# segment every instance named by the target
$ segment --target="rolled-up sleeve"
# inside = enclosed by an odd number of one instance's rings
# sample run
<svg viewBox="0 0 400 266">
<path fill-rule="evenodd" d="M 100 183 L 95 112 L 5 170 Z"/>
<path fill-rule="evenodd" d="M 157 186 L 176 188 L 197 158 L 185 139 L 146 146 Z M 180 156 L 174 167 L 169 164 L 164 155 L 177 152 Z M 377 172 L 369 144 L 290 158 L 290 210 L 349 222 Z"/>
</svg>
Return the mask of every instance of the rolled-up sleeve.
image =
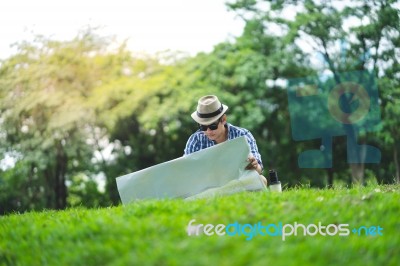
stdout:
<svg viewBox="0 0 400 266">
<path fill-rule="evenodd" d="M 250 150 L 252 154 L 256 159 L 260 165 L 263 171 L 264 168 L 262 162 L 260 153 L 259 153 L 255 138 L 253 136 L 250 132 L 251 131 L 247 131 L 246 135 L 245 136 L 248 143 L 250 147 Z"/>
</svg>

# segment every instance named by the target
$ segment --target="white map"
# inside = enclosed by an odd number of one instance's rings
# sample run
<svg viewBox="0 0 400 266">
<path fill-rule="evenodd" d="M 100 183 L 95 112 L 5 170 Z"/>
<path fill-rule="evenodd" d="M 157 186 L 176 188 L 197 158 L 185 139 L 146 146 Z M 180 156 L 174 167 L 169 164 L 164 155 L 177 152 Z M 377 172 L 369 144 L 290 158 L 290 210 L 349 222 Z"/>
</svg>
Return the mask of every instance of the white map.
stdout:
<svg viewBox="0 0 400 266">
<path fill-rule="evenodd" d="M 135 200 L 144 199 L 181 198 L 191 199 L 236 193 L 241 191 L 250 190 L 267 190 L 256 170 L 245 170 L 250 149 L 244 136 L 234 139 L 197 152 L 126 175 L 116 178 L 118 190 L 123 204 L 126 204 Z"/>
</svg>

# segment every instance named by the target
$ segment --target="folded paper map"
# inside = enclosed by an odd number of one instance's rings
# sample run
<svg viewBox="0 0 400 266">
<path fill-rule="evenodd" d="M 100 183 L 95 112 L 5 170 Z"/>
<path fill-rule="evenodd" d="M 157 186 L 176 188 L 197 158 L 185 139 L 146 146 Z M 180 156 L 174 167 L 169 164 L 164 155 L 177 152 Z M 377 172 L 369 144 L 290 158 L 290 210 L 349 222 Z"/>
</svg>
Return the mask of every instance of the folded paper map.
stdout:
<svg viewBox="0 0 400 266">
<path fill-rule="evenodd" d="M 185 198 L 190 199 L 219 195 L 230 194 L 247 190 L 256 190 L 267 189 L 255 170 L 244 170 L 248 163 L 247 159 L 250 153 L 250 149 L 244 136 L 237 138 L 191 154 L 116 178 L 118 190 L 123 204 L 139 199 Z"/>
</svg>

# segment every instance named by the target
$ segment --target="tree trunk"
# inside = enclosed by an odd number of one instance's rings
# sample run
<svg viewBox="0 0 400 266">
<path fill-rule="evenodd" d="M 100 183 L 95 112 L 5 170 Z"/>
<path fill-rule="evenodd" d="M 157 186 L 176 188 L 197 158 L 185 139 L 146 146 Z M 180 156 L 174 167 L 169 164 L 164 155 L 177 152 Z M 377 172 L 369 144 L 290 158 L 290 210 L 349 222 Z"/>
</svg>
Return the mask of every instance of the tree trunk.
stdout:
<svg viewBox="0 0 400 266">
<path fill-rule="evenodd" d="M 394 145 L 394 161 L 396 172 L 396 183 L 399 184 L 400 184 L 400 172 L 398 159 L 397 146 L 398 145 Z"/>
<path fill-rule="evenodd" d="M 358 185 L 364 185 L 364 164 L 350 164 L 350 166 L 352 177 L 352 183 Z"/>
<path fill-rule="evenodd" d="M 328 184 L 327 183 L 328 188 L 333 188 L 333 174 L 334 172 L 332 168 L 328 168 L 327 170 L 328 178 L 327 182 Z"/>
<path fill-rule="evenodd" d="M 58 143 L 57 146 L 56 166 L 55 173 L 55 185 L 54 189 L 55 193 L 55 208 L 58 209 L 65 209 L 67 205 L 67 188 L 65 182 L 65 177 L 67 169 L 67 157 L 61 143 Z"/>
<path fill-rule="evenodd" d="M 357 141 L 357 134 L 356 130 L 352 127 L 346 127 L 348 143 L 347 141 L 347 151 L 348 161 L 350 162 L 350 166 L 352 177 L 352 184 L 364 185 L 364 171 L 365 167 L 364 162 L 366 154 L 366 150 L 365 146 L 358 146 Z"/>
<path fill-rule="evenodd" d="M 49 166 L 44 172 L 45 181 L 46 181 L 44 185 L 45 185 L 45 194 L 46 200 L 45 207 L 49 209 L 54 209 L 55 207 L 55 195 L 54 190 L 55 184 L 55 180 L 53 177 L 53 172 L 51 168 Z"/>
</svg>

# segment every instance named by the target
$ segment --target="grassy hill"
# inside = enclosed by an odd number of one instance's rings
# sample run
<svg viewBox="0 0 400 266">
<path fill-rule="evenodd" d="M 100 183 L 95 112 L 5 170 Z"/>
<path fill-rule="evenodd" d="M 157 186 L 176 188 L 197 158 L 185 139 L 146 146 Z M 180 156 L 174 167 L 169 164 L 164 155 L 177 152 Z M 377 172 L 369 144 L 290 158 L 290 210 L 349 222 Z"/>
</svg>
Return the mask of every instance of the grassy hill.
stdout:
<svg viewBox="0 0 400 266">
<path fill-rule="evenodd" d="M 358 187 L 347 189 L 320 190 L 305 188 L 288 190 L 280 194 L 265 192 L 250 192 L 215 198 L 190 201 L 178 200 L 148 201 L 137 202 L 130 205 L 99 209 L 70 209 L 63 211 L 48 211 L 17 214 L 0 217 L 0 265 L 364 265 L 398 265 L 400 258 L 400 186 L 390 186 Z M 195 236 L 196 230 L 198 224 L 231 225 L 223 231 L 223 226 L 216 228 L 207 227 L 207 231 Z M 295 227 L 297 222 L 297 235 L 279 235 L 281 225 L 285 234 Z M 192 237 L 188 235 L 187 228 L 191 219 L 196 219 L 192 224 Z M 267 226 L 260 229 L 256 233 L 257 225 Z M 320 227 L 325 236 L 316 231 Z M 215 232 L 226 233 L 219 237 Z M 328 226 L 328 233 L 323 226 Z"/>
</svg>

